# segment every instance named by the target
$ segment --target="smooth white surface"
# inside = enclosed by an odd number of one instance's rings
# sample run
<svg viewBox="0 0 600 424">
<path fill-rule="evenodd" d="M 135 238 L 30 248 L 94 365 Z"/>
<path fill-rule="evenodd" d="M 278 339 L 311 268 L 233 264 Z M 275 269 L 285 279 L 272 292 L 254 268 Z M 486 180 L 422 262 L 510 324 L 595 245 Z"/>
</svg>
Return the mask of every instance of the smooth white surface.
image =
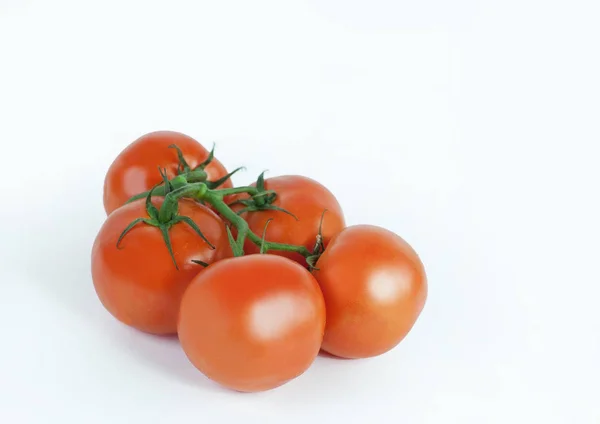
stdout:
<svg viewBox="0 0 600 424">
<path fill-rule="evenodd" d="M 3 171 L 0 243 L 0 422 L 7 423 L 430 423 L 600 423 L 600 293 L 599 120 L 600 113 L 599 10 L 598 1 L 472 0 L 380 1 L 106 1 L 101 2 L 0 0 L 0 139 Z M 277 390 L 249 396 L 228 392 L 209 382 L 188 363 L 176 340 L 149 337 L 120 325 L 105 311 L 95 296 L 90 276 L 90 247 L 103 218 L 102 185 L 105 171 L 118 152 L 139 135 L 159 128 L 183 131 L 207 144 L 217 142 L 217 155 L 230 169 L 245 164 L 249 170 L 234 181 L 245 184 L 266 168 L 271 176 L 297 172 L 320 180 L 340 198 L 349 222 L 383 225 L 399 233 L 419 251 L 428 272 L 430 288 L 426 308 L 411 334 L 392 352 L 371 360 L 343 361 L 320 357 L 305 375 Z"/>
</svg>

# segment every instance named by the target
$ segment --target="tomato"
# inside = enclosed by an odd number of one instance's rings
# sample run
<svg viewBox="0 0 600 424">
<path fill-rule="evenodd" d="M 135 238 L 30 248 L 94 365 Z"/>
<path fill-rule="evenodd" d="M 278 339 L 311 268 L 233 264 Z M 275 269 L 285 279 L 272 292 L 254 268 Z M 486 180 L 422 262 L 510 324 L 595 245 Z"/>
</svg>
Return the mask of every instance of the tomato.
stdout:
<svg viewBox="0 0 600 424">
<path fill-rule="evenodd" d="M 163 180 L 157 168 L 165 168 L 169 178 L 176 176 L 179 164 L 177 151 L 169 146 L 175 144 L 180 148 L 187 163 L 192 170 L 209 157 L 209 151 L 194 139 L 184 134 L 171 131 L 160 131 L 147 134 L 137 139 L 121 152 L 111 165 L 105 178 L 104 187 L 104 206 L 107 214 L 121 206 L 133 196 L 149 190 Z M 205 168 L 209 181 L 214 181 L 227 175 L 227 170 L 217 159 L 213 159 Z M 230 178 L 219 188 L 226 188 L 233 187 Z"/>
<path fill-rule="evenodd" d="M 322 234 L 324 245 L 328 244 L 332 236 L 342 230 L 345 226 L 345 221 L 341 207 L 333 194 L 325 187 L 319 183 L 309 178 L 296 175 L 288 175 L 265 179 L 265 189 L 276 191 L 277 197 L 273 204 L 294 214 L 299 220 L 283 212 L 271 210 L 243 213 L 242 217 L 247 221 L 250 229 L 258 235 L 262 235 L 265 226 L 268 220 L 272 219 L 267 228 L 266 237 L 267 241 L 306 246 L 310 251 L 314 247 L 320 223 L 323 216 Z M 306 261 L 300 254 L 292 252 L 273 252 L 268 252 L 286 257 L 306 266 Z M 259 253 L 260 248 L 247 239 L 244 249 L 247 254 Z M 325 209 L 327 212 L 323 215 Z"/>
<path fill-rule="evenodd" d="M 95 289 L 102 303 L 111 314 L 124 323 L 145 332 L 157 334 L 176 334 L 178 309 L 181 297 L 189 282 L 199 273 L 203 272 L 202 266 L 191 261 L 196 260 L 211 263 L 231 254 L 223 221 L 211 210 L 190 200 L 181 200 L 179 204 L 179 215 L 190 217 L 198 226 L 206 238 L 215 246 L 214 250 L 195 232 L 185 223 L 177 223 L 170 228 L 169 233 L 174 254 L 179 270 L 175 267 L 159 228 L 143 223 L 138 224 L 126 234 L 117 249 L 117 240 L 125 228 L 134 220 L 141 217 L 148 218 L 144 199 L 140 199 L 117 209 L 107 217 L 95 240 L 92 251 L 92 276 Z M 162 204 L 163 198 L 153 198 L 153 203 L 157 208 Z"/>
<path fill-rule="evenodd" d="M 347 227 L 332 239 L 316 264 L 318 270 L 312 271 L 323 292 L 327 310 L 326 327 L 322 349 L 334 355 L 347 358 L 361 358 L 379 355 L 393 348 L 404 338 L 414 325 L 424 306 L 427 295 L 427 282 L 423 265 L 414 250 L 399 236 L 383 228 L 365 225 Z"/>
<path fill-rule="evenodd" d="M 192 363 L 209 378 L 224 386 L 238 391 L 251 392 L 271 389 L 281 385 L 303 373 L 313 362 L 320 349 L 325 323 L 325 308 L 322 295 L 315 279 L 309 272 L 297 263 L 275 255 L 263 254 L 226 259 L 210 266 L 194 279 L 184 294 L 181 305 L 178 328 L 179 338 L 186 354 Z"/>
</svg>

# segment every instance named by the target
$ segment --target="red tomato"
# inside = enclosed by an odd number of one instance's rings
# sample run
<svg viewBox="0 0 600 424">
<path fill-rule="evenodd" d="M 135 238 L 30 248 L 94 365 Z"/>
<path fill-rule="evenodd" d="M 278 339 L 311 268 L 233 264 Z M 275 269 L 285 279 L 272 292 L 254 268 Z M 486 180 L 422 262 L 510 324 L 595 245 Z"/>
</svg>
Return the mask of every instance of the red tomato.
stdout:
<svg viewBox="0 0 600 424">
<path fill-rule="evenodd" d="M 379 355 L 393 348 L 404 338 L 414 325 L 425 304 L 427 293 L 427 283 L 424 268 L 417 254 L 402 238 L 383 228 L 366 225 L 350 226 L 332 238 L 329 245 L 316 264 L 317 269 L 313 273 L 321 288 L 325 299 L 327 312 L 326 327 L 322 348 L 333 355 L 348 358 L 361 358 Z"/>
<path fill-rule="evenodd" d="M 169 334 L 176 333 L 178 311 L 181 297 L 188 284 L 199 272 L 203 272 L 202 266 L 191 261 L 196 259 L 210 264 L 231 254 L 223 221 L 211 210 L 190 200 L 180 200 L 179 214 L 190 217 L 216 249 L 211 249 L 207 243 L 185 223 L 178 223 L 172 226 L 169 231 L 174 254 L 179 270 L 175 267 L 159 228 L 141 222 L 126 234 L 117 249 L 117 240 L 125 228 L 136 218 L 148 218 L 144 198 L 120 207 L 110 214 L 97 235 L 92 252 L 92 277 L 96 292 L 106 309 L 120 321 L 142 331 L 157 334 Z M 154 198 L 153 203 L 157 208 L 162 204 L 163 198 Z"/>
<path fill-rule="evenodd" d="M 266 236 L 267 241 L 306 246 L 310 251 L 314 247 L 323 211 L 327 210 L 323 218 L 322 233 L 325 247 L 333 235 L 345 228 L 345 222 L 342 210 L 337 200 L 329 190 L 319 183 L 309 178 L 295 175 L 288 175 L 265 179 L 265 189 L 276 191 L 277 197 L 273 204 L 294 214 L 299 220 L 283 212 L 270 210 L 244 213 L 242 217 L 247 221 L 251 230 L 260 236 L 268 220 L 272 219 L 268 226 Z M 291 252 L 281 252 L 271 251 L 272 254 L 287 257 L 305 266 L 306 260 L 299 254 Z M 244 251 L 250 254 L 259 253 L 260 248 L 247 239 Z"/>
<path fill-rule="evenodd" d="M 157 168 L 165 168 L 169 178 L 176 177 L 179 164 L 177 150 L 168 147 L 173 144 L 178 146 L 191 169 L 201 164 L 209 155 L 209 151 L 194 139 L 184 134 L 171 131 L 159 131 L 146 134 L 136 140 L 123 150 L 111 165 L 107 173 L 104 184 L 104 206 L 107 214 L 121 206 L 133 196 L 149 190 L 163 180 Z M 205 169 L 209 181 L 214 181 L 227 175 L 227 170 L 218 160 L 214 158 Z M 231 180 L 227 180 L 220 188 L 227 188 L 232 187 Z"/>
<path fill-rule="evenodd" d="M 178 328 L 179 338 L 185 352 L 192 363 L 209 378 L 227 387 L 238 391 L 251 392 L 271 389 L 281 385 L 303 373 L 313 362 L 320 349 L 325 323 L 325 309 L 322 295 L 314 278 L 306 269 L 294 262 L 274 255 L 265 254 L 226 259 L 210 266 L 193 280 L 182 299 Z"/>
</svg>

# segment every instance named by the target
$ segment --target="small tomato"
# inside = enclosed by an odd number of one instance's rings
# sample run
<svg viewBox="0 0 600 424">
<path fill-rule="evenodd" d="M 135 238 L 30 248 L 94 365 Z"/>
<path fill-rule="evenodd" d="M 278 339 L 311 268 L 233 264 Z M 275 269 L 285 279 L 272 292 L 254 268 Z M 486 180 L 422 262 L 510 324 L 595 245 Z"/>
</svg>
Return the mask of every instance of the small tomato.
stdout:
<svg viewBox="0 0 600 424">
<path fill-rule="evenodd" d="M 248 223 L 249 227 L 254 233 L 261 235 L 268 221 L 273 220 L 269 223 L 266 237 L 267 241 L 297 245 L 303 245 L 311 251 L 314 247 L 320 224 L 323 218 L 322 229 L 323 243 L 326 247 L 332 236 L 342 230 L 345 226 L 345 221 L 342 209 L 334 195 L 325 187 L 316 181 L 306 177 L 295 175 L 288 175 L 269 178 L 265 179 L 265 189 L 274 191 L 277 196 L 272 205 L 286 210 L 293 214 L 296 218 L 281 211 L 271 210 L 248 212 L 241 215 Z M 305 266 L 307 261 L 300 254 L 292 252 L 273 252 L 273 254 L 289 258 Z M 244 248 L 245 252 L 251 254 L 258 253 L 260 248 L 247 239 Z M 243 198 L 248 196 L 239 196 Z"/>
<path fill-rule="evenodd" d="M 423 265 L 414 250 L 399 236 L 383 228 L 366 225 L 349 226 L 332 238 L 327 248 L 316 263 L 317 270 L 313 272 L 322 290 L 326 304 L 327 322 L 322 349 L 334 355 L 347 358 L 361 358 L 379 355 L 393 348 L 404 338 L 414 325 L 424 306 L 427 295 L 427 282 Z"/>
<path fill-rule="evenodd" d="M 133 142 L 120 153 L 111 165 L 106 175 L 104 183 L 104 206 L 107 214 L 123 205 L 134 196 L 149 190 L 163 180 L 158 169 L 165 169 L 169 180 L 178 174 L 179 163 L 177 150 L 168 147 L 174 144 L 180 148 L 186 161 L 192 170 L 207 159 L 210 152 L 194 139 L 184 134 L 172 131 L 158 131 L 144 135 Z M 227 169 L 214 157 L 204 170 L 207 174 L 209 181 L 215 181 L 227 175 Z M 229 188 L 233 186 L 229 178 L 220 188 Z"/>
<path fill-rule="evenodd" d="M 92 251 L 92 276 L 95 289 L 99 298 L 108 311 L 120 321 L 142 331 L 157 334 L 176 334 L 178 312 L 181 296 L 191 280 L 199 273 L 203 273 L 203 267 L 191 261 L 198 260 L 209 264 L 229 255 L 231 251 L 223 221 L 211 210 L 190 200 L 180 200 L 178 214 L 190 217 L 197 225 L 208 240 L 214 245 L 214 250 L 191 228 L 183 222 L 173 225 L 169 231 L 174 257 L 179 267 L 175 267 L 159 228 L 143 223 L 137 225 L 127 233 L 117 248 L 117 242 L 124 229 L 135 219 L 148 218 L 144 199 L 140 199 L 117 209 L 107 217 L 95 240 Z M 154 198 L 152 203 L 158 208 L 163 202 L 163 198 Z"/>
<path fill-rule="evenodd" d="M 227 387 L 238 391 L 251 392 L 275 388 L 300 375 L 311 365 L 320 349 L 325 323 L 325 308 L 322 295 L 316 280 L 309 272 L 297 263 L 275 255 L 263 254 L 226 259 L 210 266 L 194 279 L 184 294 L 181 305 L 178 328 L 179 338 L 185 352 L 192 363 L 209 378 Z"/>
</svg>

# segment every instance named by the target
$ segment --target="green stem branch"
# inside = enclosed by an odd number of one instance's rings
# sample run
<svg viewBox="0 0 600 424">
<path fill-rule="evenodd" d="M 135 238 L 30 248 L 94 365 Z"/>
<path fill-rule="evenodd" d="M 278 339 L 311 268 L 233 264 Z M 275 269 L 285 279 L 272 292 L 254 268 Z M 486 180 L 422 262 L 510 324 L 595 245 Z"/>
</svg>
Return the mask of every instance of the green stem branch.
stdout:
<svg viewBox="0 0 600 424">
<path fill-rule="evenodd" d="M 255 187 L 249 186 L 244 186 L 240 187 L 229 188 L 223 189 L 211 190 L 211 195 L 220 197 L 221 199 L 226 196 L 236 194 L 248 193 L 251 196 L 255 195 L 259 193 Z"/>
<path fill-rule="evenodd" d="M 170 182 L 174 189 L 178 189 L 184 187 L 189 183 L 205 182 L 207 178 L 206 172 L 202 170 L 194 170 L 185 174 L 181 174 L 173 178 Z M 152 196 L 160 197 L 165 196 L 165 192 L 166 190 L 165 185 L 157 186 L 153 191 Z M 147 191 L 136 195 L 130 198 L 126 203 L 130 203 L 134 201 L 139 199 L 146 198 L 150 191 Z"/>
<path fill-rule="evenodd" d="M 251 194 L 256 190 L 254 187 L 241 187 L 237 188 L 216 191 L 208 191 L 202 196 L 203 200 L 209 203 L 227 220 L 235 226 L 238 232 L 236 242 L 242 249 L 246 238 L 247 238 L 259 247 L 263 244 L 263 239 L 252 231 L 245 220 L 231 209 L 222 199 L 224 194 L 225 195 L 243 192 Z M 304 246 L 294 245 L 264 241 L 264 251 L 273 250 L 295 252 L 307 257 L 313 254 Z"/>
<path fill-rule="evenodd" d="M 184 197 L 188 197 L 201 198 L 208 189 L 205 183 L 200 182 L 185 185 L 167 194 L 159 211 L 158 218 L 159 222 L 165 223 L 171 221 L 177 213 L 179 200 Z"/>
<path fill-rule="evenodd" d="M 292 252 L 296 252 L 306 258 L 313 254 L 310 250 L 303 246 L 265 241 L 250 229 L 247 222 L 227 205 L 223 199 L 227 195 L 246 193 L 252 196 L 258 193 L 257 188 L 248 186 L 215 190 L 209 190 L 204 183 L 200 182 L 186 185 L 167 194 L 159 212 L 159 222 L 169 222 L 177 212 L 178 201 L 183 197 L 192 197 L 210 204 L 229 222 L 236 227 L 237 231 L 236 243 L 239 248 L 243 249 L 246 238 L 258 246 L 263 246 L 263 251 L 275 250 Z"/>
</svg>

